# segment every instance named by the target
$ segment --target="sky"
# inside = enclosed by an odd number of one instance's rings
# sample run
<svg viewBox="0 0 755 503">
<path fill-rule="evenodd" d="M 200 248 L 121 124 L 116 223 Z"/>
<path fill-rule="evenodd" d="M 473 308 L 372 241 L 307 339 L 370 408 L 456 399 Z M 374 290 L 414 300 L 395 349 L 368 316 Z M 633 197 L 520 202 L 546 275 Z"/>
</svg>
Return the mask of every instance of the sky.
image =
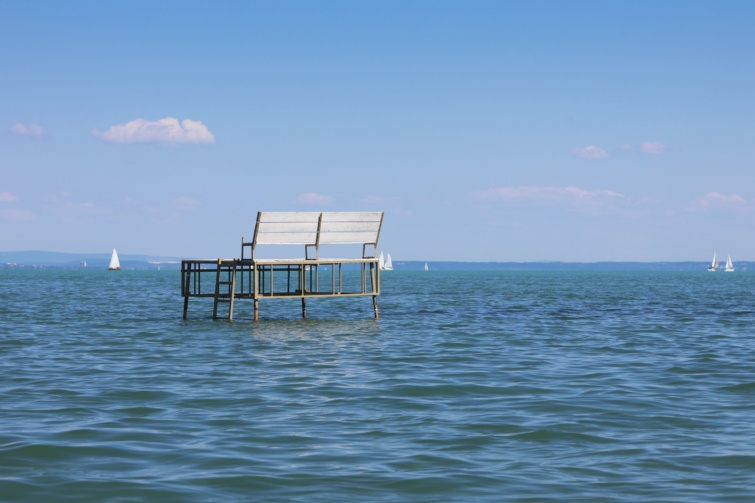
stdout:
<svg viewBox="0 0 755 503">
<path fill-rule="evenodd" d="M 755 260 L 755 1 L 448 1 L 444 0 L 378 1 L 33 1 L 0 0 L 0 251 L 117 252 L 191 258 L 239 257 L 241 237 L 251 238 L 257 211 L 385 211 L 379 249 L 391 253 L 394 261 L 710 261 L 714 251 L 737 260 Z"/>
</svg>

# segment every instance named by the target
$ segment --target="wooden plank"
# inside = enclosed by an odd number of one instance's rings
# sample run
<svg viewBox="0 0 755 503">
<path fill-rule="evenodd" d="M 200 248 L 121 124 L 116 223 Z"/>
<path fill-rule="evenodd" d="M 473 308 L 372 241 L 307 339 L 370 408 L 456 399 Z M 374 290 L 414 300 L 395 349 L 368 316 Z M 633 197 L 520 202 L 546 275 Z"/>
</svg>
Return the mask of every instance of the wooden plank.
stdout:
<svg viewBox="0 0 755 503">
<path fill-rule="evenodd" d="M 317 237 L 317 232 L 296 232 L 294 233 L 262 233 L 257 235 L 256 242 L 257 245 L 263 244 L 266 245 L 301 245 L 310 244 L 314 245 Z"/>
<path fill-rule="evenodd" d="M 378 239 L 383 213 L 379 212 L 330 212 L 323 213 L 319 239 L 319 244 L 355 244 L 376 243 Z"/>
<path fill-rule="evenodd" d="M 322 214 L 322 220 L 319 242 L 323 244 L 342 244 L 373 243 L 377 241 L 383 212 L 325 212 L 321 214 L 317 212 L 259 212 L 259 221 L 255 229 L 255 244 L 273 244 L 277 245 L 312 244 L 317 243 L 317 231 L 318 221 Z"/>
<path fill-rule="evenodd" d="M 374 221 L 378 222 L 381 221 L 383 212 L 322 212 L 322 220 L 323 222 L 366 221 Z"/>
<path fill-rule="evenodd" d="M 316 232 L 318 224 L 316 220 L 313 222 L 260 222 L 257 228 L 258 234 L 263 233 L 311 232 Z"/>
<path fill-rule="evenodd" d="M 320 233 L 331 232 L 354 232 L 358 231 L 377 232 L 380 227 L 380 222 L 368 221 L 357 222 L 355 221 L 329 222 L 322 221 Z"/>
<path fill-rule="evenodd" d="M 317 237 L 317 229 L 320 216 L 320 212 L 259 212 L 254 236 L 254 247 L 259 244 L 266 245 L 298 245 L 315 244 Z"/>
<path fill-rule="evenodd" d="M 252 245 L 252 254 L 257 245 L 305 245 L 306 259 L 310 260 L 308 251 L 310 247 L 316 247 L 315 258 L 319 253 L 319 245 L 337 245 L 360 244 L 376 248 L 382 224 L 383 212 L 258 212 Z"/>
<path fill-rule="evenodd" d="M 377 232 L 329 232 L 327 233 L 321 233 L 319 241 L 320 244 L 358 244 L 371 243 L 377 240 Z"/>
<path fill-rule="evenodd" d="M 260 212 L 259 217 L 260 215 L 259 222 L 276 222 L 280 223 L 285 222 L 314 222 L 315 224 L 319 221 L 320 212 Z"/>
</svg>

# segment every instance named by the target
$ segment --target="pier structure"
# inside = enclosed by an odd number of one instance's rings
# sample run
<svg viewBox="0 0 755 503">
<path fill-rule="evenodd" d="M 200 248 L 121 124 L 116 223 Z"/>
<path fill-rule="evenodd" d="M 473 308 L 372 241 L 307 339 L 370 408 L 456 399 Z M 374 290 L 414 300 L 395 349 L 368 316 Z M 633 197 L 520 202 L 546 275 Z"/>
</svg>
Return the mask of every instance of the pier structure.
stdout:
<svg viewBox="0 0 755 503">
<path fill-rule="evenodd" d="M 308 298 L 372 296 L 374 318 L 378 318 L 377 298 L 380 294 L 380 271 L 376 252 L 384 212 L 258 212 L 252 241 L 247 242 L 242 238 L 240 258 L 224 259 L 186 259 L 181 262 L 181 293 L 184 299 L 183 318 L 187 319 L 189 298 L 213 298 L 213 319 L 224 318 L 232 321 L 235 301 L 253 299 L 254 320 L 259 321 L 259 299 L 301 298 L 302 317 L 306 318 L 306 302 Z M 258 247 L 262 245 L 275 245 L 304 246 L 304 258 L 259 258 Z M 361 245 L 361 257 L 341 258 L 324 258 L 320 256 L 321 249 L 344 249 L 340 245 Z"/>
</svg>

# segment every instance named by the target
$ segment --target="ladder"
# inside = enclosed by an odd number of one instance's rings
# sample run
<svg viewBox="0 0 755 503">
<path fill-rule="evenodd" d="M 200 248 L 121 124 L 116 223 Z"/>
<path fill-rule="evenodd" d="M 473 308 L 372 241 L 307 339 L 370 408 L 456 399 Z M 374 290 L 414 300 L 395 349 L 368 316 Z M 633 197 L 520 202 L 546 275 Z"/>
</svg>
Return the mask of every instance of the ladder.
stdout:
<svg viewBox="0 0 755 503">
<path fill-rule="evenodd" d="M 228 314 L 227 319 L 232 321 L 233 317 L 234 302 L 235 298 L 237 268 L 236 263 L 236 259 L 228 263 L 222 259 L 218 259 L 217 266 L 214 300 L 213 319 L 218 319 L 218 307 L 220 303 L 228 303 Z"/>
</svg>

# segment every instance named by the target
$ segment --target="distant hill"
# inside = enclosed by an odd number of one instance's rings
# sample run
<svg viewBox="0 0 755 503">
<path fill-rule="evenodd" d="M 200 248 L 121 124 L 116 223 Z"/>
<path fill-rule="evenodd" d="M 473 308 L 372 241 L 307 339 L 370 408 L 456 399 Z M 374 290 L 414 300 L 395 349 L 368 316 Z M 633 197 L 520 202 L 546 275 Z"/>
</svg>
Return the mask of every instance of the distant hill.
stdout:
<svg viewBox="0 0 755 503">
<path fill-rule="evenodd" d="M 111 253 L 69 253 L 38 251 L 15 251 L 13 252 L 0 252 L 0 268 L 40 268 L 63 269 L 106 269 L 109 264 Z M 123 269 L 153 269 L 180 268 L 181 258 L 131 254 L 119 254 L 119 261 Z"/>
<path fill-rule="evenodd" d="M 707 272 L 708 262 L 612 262 L 608 261 L 602 262 L 468 262 L 443 261 L 437 262 L 427 261 L 429 271 L 474 270 L 525 271 L 702 271 Z M 399 261 L 393 260 L 394 270 L 423 270 L 425 261 Z M 734 264 L 738 272 L 749 270 L 750 263 L 742 261 Z M 725 273 L 721 270 L 721 274 Z"/>
</svg>

